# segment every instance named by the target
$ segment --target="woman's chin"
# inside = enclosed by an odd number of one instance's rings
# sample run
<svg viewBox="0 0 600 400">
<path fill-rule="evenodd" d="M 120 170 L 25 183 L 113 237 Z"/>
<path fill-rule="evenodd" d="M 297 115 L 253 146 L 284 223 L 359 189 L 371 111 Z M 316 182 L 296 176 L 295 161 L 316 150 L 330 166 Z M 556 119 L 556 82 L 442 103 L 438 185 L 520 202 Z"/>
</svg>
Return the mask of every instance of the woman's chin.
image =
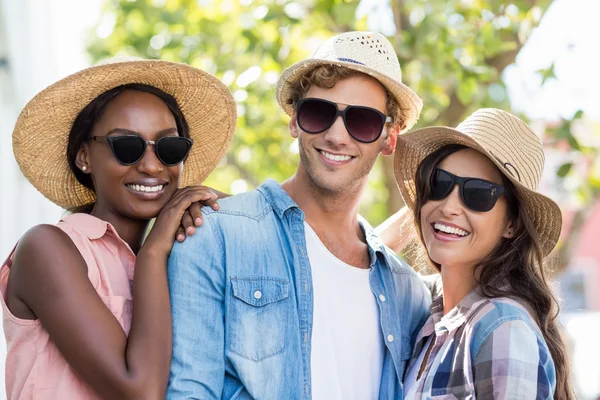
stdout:
<svg viewBox="0 0 600 400">
<path fill-rule="evenodd" d="M 150 220 L 157 217 L 162 208 L 156 205 L 152 205 L 148 204 L 143 207 L 136 207 L 130 210 L 126 213 L 128 217 L 132 219 L 143 220 Z"/>
</svg>

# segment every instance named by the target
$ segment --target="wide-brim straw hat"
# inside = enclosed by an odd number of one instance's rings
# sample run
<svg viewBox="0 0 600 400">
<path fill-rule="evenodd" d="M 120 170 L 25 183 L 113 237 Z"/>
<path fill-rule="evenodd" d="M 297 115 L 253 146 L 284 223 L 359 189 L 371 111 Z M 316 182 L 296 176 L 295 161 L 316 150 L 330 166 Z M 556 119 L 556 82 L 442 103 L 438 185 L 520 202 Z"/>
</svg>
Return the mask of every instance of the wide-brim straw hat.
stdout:
<svg viewBox="0 0 600 400">
<path fill-rule="evenodd" d="M 559 206 L 552 200 L 536 191 L 543 172 L 545 158 L 542 144 L 539 138 L 522 120 L 507 112 L 496 109 L 480 109 L 472 114 L 456 128 L 440 126 L 428 127 L 404 134 L 398 138 L 395 154 L 394 167 L 395 176 L 402 196 L 407 206 L 414 210 L 416 198 L 415 177 L 419 166 L 426 157 L 446 145 L 455 144 L 463 145 L 476 150 L 488 157 L 513 184 L 523 200 L 527 213 L 532 219 L 541 240 L 541 245 L 544 255 L 548 255 L 556 246 L 561 232 L 562 216 Z"/>
<path fill-rule="evenodd" d="M 95 193 L 79 183 L 70 169 L 67 160 L 67 146 L 69 133 L 76 117 L 89 103 L 106 91 L 125 84 L 143 84 L 155 87 L 173 96 L 176 100 L 189 126 L 189 132 L 194 144 L 185 162 L 180 184 L 184 186 L 202 182 L 222 159 L 232 139 L 236 123 L 236 106 L 232 94 L 222 82 L 208 73 L 185 64 L 156 60 L 148 60 L 129 57 L 112 59 L 73 74 L 55 83 L 38 93 L 25 107 L 18 118 L 13 133 L 13 149 L 16 160 L 26 178 L 46 197 L 59 206 L 69 209 L 95 202 Z"/>
<path fill-rule="evenodd" d="M 410 129 L 417 121 L 423 105 L 422 100 L 409 87 L 402 83 L 402 75 L 400 65 L 395 51 L 391 43 L 382 34 L 370 32 L 347 32 L 330 38 L 320 46 L 310 58 L 296 63 L 284 70 L 277 84 L 276 95 L 278 102 L 287 114 L 291 116 L 295 110 L 292 97 L 292 86 L 306 73 L 321 65 L 335 65 L 364 73 L 376 79 L 388 90 L 398 103 L 400 109 L 399 113 L 404 120 L 405 126 L 404 131 Z"/>
</svg>

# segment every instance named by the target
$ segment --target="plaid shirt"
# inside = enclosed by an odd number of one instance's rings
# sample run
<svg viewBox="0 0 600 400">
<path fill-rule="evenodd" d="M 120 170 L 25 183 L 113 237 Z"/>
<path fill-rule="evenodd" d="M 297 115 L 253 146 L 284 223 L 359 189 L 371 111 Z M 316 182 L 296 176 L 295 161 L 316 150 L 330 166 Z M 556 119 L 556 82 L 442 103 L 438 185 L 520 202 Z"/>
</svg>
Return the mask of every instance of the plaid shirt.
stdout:
<svg viewBox="0 0 600 400">
<path fill-rule="evenodd" d="M 432 334 L 433 345 L 425 370 L 417 382 L 405 382 L 411 389 L 405 393 L 405 399 L 462 399 L 466 400 L 481 399 L 552 399 L 555 388 L 555 370 L 553 361 L 542 335 L 532 317 L 522 305 L 508 298 L 485 298 L 475 289 L 446 315 L 443 315 L 443 298 L 440 294 L 431 305 L 432 314 L 419 333 L 407 372 L 414 368 L 417 373 L 422 366 L 416 362 L 422 351 L 427 352 L 425 345 Z"/>
</svg>

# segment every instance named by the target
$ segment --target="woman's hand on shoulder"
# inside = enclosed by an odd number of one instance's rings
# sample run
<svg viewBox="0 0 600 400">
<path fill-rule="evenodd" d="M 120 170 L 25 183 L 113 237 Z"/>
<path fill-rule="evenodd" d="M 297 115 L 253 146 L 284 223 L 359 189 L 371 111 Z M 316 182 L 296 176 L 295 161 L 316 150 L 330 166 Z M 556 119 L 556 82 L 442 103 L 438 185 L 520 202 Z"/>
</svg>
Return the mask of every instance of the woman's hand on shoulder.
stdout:
<svg viewBox="0 0 600 400">
<path fill-rule="evenodd" d="M 143 246 L 141 251 L 149 251 L 158 256 L 168 256 L 175 240 L 181 242 L 185 240 L 186 234 L 191 236 L 202 223 L 201 206 L 208 206 L 215 210 L 219 209 L 217 198 L 228 196 L 205 186 L 189 186 L 178 190 L 160 212 L 156 219 L 154 225 Z"/>
<path fill-rule="evenodd" d="M 215 194 L 217 197 L 211 197 L 206 200 L 204 200 L 192 203 L 186 211 L 185 211 L 181 220 L 181 224 L 177 230 L 175 238 L 178 242 L 183 242 L 187 235 L 194 235 L 196 228 L 202 225 L 203 219 L 201 211 L 200 212 L 202 206 L 207 206 L 216 211 L 219 209 L 218 199 L 229 197 L 230 195 L 211 188 L 200 185 L 194 185 L 200 187 L 202 187 Z"/>
</svg>

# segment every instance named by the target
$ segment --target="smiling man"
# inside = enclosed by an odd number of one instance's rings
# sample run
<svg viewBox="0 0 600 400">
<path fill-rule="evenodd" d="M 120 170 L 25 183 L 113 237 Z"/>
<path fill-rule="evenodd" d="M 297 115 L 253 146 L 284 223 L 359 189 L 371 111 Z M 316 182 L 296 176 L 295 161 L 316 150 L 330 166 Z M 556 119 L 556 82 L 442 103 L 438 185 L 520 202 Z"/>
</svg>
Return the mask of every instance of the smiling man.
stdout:
<svg viewBox="0 0 600 400">
<path fill-rule="evenodd" d="M 401 378 L 415 338 L 428 313 L 430 295 L 411 268 L 384 246 L 368 224 L 358 216 L 359 202 L 378 154 L 392 155 L 398 134 L 414 125 L 423 105 L 418 96 L 401 82 L 401 73 L 396 54 L 386 38 L 376 33 L 348 32 L 327 40 L 311 58 L 290 66 L 282 75 L 277 86 L 277 99 L 290 117 L 290 134 L 299 141 L 300 159 L 296 173 L 282 184 L 269 180 L 254 191 L 221 200 L 218 213 L 204 208 L 204 226 L 183 243 L 174 245 L 168 264 L 174 327 L 173 356 L 168 394 L 169 399 L 207 398 L 306 399 L 402 399 Z"/>
</svg>

